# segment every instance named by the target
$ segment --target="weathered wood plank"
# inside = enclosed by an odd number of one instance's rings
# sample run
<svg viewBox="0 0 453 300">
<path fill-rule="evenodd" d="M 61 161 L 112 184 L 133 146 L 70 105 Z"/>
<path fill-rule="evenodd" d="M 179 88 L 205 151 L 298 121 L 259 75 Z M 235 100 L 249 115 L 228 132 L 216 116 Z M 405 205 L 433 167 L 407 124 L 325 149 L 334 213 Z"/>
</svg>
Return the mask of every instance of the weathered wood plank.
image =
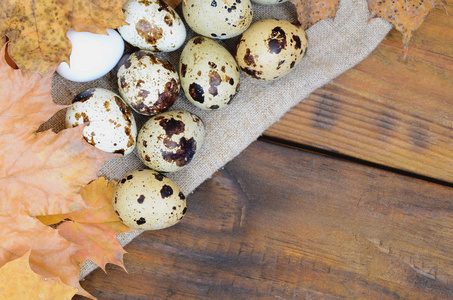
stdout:
<svg viewBox="0 0 453 300">
<path fill-rule="evenodd" d="M 255 142 L 239 156 L 197 189 L 188 199 L 189 211 L 180 223 L 170 229 L 144 233 L 126 247 L 125 261 L 129 274 L 115 266 L 107 266 L 107 275 L 98 270 L 89 275 L 81 285 L 99 299 L 201 298 L 222 299 L 281 298 L 364 299 L 444 299 L 453 298 L 453 188 L 443 186 L 365 166 L 262 142 Z"/>
<path fill-rule="evenodd" d="M 304 102 L 295 107 L 280 121 L 264 133 L 265 136 L 317 147 L 399 169 L 446 181 L 453 182 L 453 26 L 452 17 L 438 9 L 433 11 L 417 32 L 411 44 L 407 61 L 402 61 L 402 50 L 401 35 L 393 30 L 387 39 L 366 59 L 354 68 L 343 74 L 331 83 L 317 90 Z M 453 11 L 453 1 L 447 3 L 448 10 Z"/>
</svg>

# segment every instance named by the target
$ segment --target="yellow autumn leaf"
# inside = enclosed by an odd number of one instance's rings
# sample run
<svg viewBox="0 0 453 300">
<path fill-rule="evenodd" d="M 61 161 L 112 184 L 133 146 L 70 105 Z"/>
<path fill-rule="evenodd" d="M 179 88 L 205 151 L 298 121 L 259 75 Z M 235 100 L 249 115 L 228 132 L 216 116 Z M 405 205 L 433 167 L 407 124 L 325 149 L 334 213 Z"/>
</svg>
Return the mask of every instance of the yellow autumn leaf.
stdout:
<svg viewBox="0 0 453 300">
<path fill-rule="evenodd" d="M 65 284 L 57 277 L 49 278 L 35 273 L 30 267 L 29 259 L 31 250 L 19 258 L 9 262 L 0 268 L 0 294 L 2 300 L 15 300 L 19 299 L 26 300 L 58 300 L 71 299 L 77 292 L 76 288 Z"/>
</svg>

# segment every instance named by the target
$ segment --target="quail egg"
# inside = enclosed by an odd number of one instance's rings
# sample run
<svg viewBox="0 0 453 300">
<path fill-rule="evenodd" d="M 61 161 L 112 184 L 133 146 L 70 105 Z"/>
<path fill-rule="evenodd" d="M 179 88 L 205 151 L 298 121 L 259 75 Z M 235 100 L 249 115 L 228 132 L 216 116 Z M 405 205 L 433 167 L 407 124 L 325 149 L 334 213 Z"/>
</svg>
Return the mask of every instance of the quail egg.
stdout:
<svg viewBox="0 0 453 300">
<path fill-rule="evenodd" d="M 228 39 L 239 35 L 249 27 L 252 21 L 253 15 L 252 6 L 250 0 L 230 0 L 225 2 L 224 0 L 187 0 L 187 3 L 183 5 L 183 15 L 188 25 L 198 34 L 208 37 L 220 39 Z"/>
<path fill-rule="evenodd" d="M 118 28 L 119 32 L 124 39 L 132 45 L 139 48 L 159 52 L 168 52 L 173 51 L 182 46 L 186 38 L 186 29 L 181 19 L 174 9 L 161 0 L 129 0 L 123 5 L 123 9 L 128 25 L 124 25 Z"/>
<path fill-rule="evenodd" d="M 186 111 L 174 110 L 176 111 L 168 111 L 154 116 L 149 119 L 140 130 L 137 139 L 138 146 L 137 151 L 140 158 L 145 165 L 152 169 L 163 172 L 174 172 L 179 170 L 191 162 L 194 156 L 199 150 L 203 143 L 205 135 L 205 130 L 203 122 L 198 116 Z"/>
<path fill-rule="evenodd" d="M 242 35 L 236 47 L 236 61 L 243 72 L 250 77 L 255 79 L 268 81 L 278 79 L 288 74 L 295 66 L 299 64 L 303 57 L 308 44 L 307 38 L 305 32 L 302 27 L 285 20 L 265 19 L 252 24 Z"/>
<path fill-rule="evenodd" d="M 117 184 L 114 191 L 113 199 L 113 207 L 115 212 L 123 223 L 132 228 L 140 230 L 155 230 L 167 228 L 179 222 L 183 217 L 187 209 L 185 196 L 175 182 L 163 175 L 153 170 L 144 169 L 131 172 L 124 176 Z"/>
<path fill-rule="evenodd" d="M 120 62 L 120 66 L 117 72 L 119 93 L 130 107 L 139 114 L 148 115 L 153 115 L 167 110 L 175 101 L 179 94 L 180 86 L 179 76 L 176 70 L 167 60 L 156 55 L 149 51 L 141 50 L 124 57 Z"/>
<path fill-rule="evenodd" d="M 83 130 L 83 136 L 86 141 L 101 150 L 114 153 L 128 154 L 134 151 L 137 132 L 136 122 L 131 111 L 119 96 L 111 91 L 101 88 L 93 88 L 84 91 L 77 95 L 72 102 L 72 105 L 67 108 L 65 122 L 67 128 L 75 127 L 83 123 L 89 122 Z"/>
<path fill-rule="evenodd" d="M 196 37 L 188 41 L 181 54 L 179 68 L 181 86 L 185 93 L 187 99 L 199 108 L 207 110 L 220 109 L 228 105 L 236 94 L 239 88 L 240 78 L 239 70 L 236 62 L 233 56 L 223 47 L 216 42 L 206 37 Z"/>
</svg>

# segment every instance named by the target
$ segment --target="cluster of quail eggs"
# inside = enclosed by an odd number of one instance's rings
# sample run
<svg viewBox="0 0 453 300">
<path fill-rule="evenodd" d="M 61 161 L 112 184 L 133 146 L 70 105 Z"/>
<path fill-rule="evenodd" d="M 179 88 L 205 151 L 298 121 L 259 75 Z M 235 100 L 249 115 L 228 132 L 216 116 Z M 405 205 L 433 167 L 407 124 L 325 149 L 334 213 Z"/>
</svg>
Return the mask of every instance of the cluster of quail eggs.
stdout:
<svg viewBox="0 0 453 300">
<path fill-rule="evenodd" d="M 123 40 L 140 50 L 125 55 L 117 60 L 118 93 L 101 88 L 91 88 L 76 96 L 66 114 L 66 127 L 74 127 L 86 122 L 83 134 L 85 140 L 101 150 L 126 155 L 136 150 L 138 156 L 148 169 L 134 171 L 125 175 L 117 184 L 112 202 L 115 210 L 121 220 L 130 227 L 142 230 L 152 230 L 165 228 L 174 225 L 183 217 L 187 210 L 186 199 L 178 186 L 163 174 L 180 170 L 191 162 L 202 146 L 205 136 L 205 128 L 202 120 L 191 112 L 179 110 L 169 110 L 178 97 L 181 89 L 188 100 L 201 110 L 217 110 L 228 106 L 239 90 L 240 84 L 240 69 L 246 75 L 256 80 L 267 81 L 279 79 L 286 75 L 301 61 L 307 47 L 307 38 L 302 28 L 285 20 L 265 19 L 252 24 L 253 10 L 250 0 L 188 0 L 182 7 L 184 19 L 190 28 L 198 35 L 185 43 L 187 34 L 183 20 L 174 9 L 161 0 L 129 0 L 122 6 L 128 25 L 119 27 L 118 31 Z M 174 51 L 183 46 L 178 66 L 176 67 L 158 53 Z M 228 39 L 240 35 L 234 55 L 215 40 Z M 251 0 L 260 5 L 277 4 L 288 0 Z M 138 130 L 134 115 L 146 116 L 147 122 Z"/>
</svg>

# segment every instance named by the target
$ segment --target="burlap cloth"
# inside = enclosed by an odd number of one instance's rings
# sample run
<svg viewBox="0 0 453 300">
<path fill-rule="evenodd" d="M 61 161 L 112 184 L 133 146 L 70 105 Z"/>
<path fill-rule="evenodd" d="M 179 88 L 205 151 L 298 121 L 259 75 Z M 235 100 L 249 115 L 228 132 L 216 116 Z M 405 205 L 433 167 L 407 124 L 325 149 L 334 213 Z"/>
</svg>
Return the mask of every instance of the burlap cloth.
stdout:
<svg viewBox="0 0 453 300">
<path fill-rule="evenodd" d="M 307 31 L 309 47 L 303 60 L 288 76 L 273 82 L 258 82 L 241 75 L 241 88 L 230 106 L 218 111 L 203 111 L 195 107 L 185 99 L 182 92 L 172 109 L 181 109 L 193 112 L 203 120 L 206 126 L 207 135 L 203 147 L 188 167 L 178 172 L 169 175 L 187 195 L 259 137 L 261 133 L 278 120 L 291 108 L 307 97 L 311 92 L 327 83 L 365 58 L 382 40 L 391 28 L 390 24 L 380 19 L 370 20 L 366 0 L 342 0 L 335 21 L 329 20 L 321 21 Z M 116 75 L 112 72 L 99 80 L 86 83 L 76 83 L 67 81 L 55 74 L 52 90 L 54 101 L 63 104 L 68 104 L 79 92 L 92 87 L 103 87 L 117 92 Z M 119 179 L 127 172 L 143 167 L 135 152 L 123 158 L 109 162 L 101 169 L 100 174 L 112 179 Z M 267 18 L 274 18 L 296 21 L 297 15 L 291 3 L 286 3 L 272 6 L 254 5 L 254 21 Z M 141 233 L 137 231 L 120 235 L 118 239 L 124 246 Z M 81 269 L 80 278 L 84 277 L 98 266 L 88 260 Z M 181 50 L 168 54 L 164 54 L 176 68 Z M 61 128 L 64 114 L 60 113 L 50 121 L 56 129 Z M 220 42 L 231 52 L 238 38 Z M 147 118 L 137 116 L 139 127 Z M 188 29 L 188 40 L 194 34 Z M 188 197 L 188 205 L 190 214 L 190 197 Z"/>
</svg>

